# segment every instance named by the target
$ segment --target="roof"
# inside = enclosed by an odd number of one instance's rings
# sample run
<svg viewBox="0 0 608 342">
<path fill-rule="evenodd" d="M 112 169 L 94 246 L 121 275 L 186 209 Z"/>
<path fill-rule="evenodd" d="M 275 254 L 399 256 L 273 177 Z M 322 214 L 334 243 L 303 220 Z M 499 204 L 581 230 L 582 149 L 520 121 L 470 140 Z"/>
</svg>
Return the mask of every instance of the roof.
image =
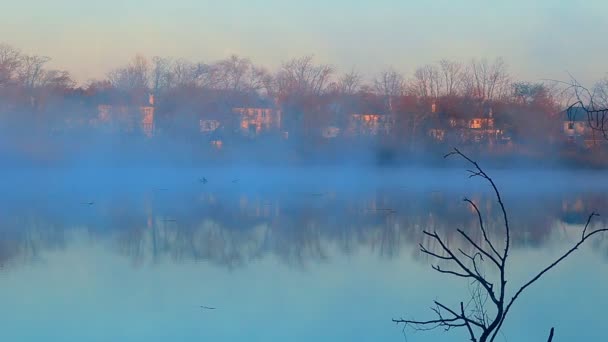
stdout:
<svg viewBox="0 0 608 342">
<path fill-rule="evenodd" d="M 582 122 L 586 122 L 588 121 L 588 117 L 587 112 L 583 107 L 579 106 L 574 106 L 576 107 L 571 107 L 559 113 L 563 121 Z"/>
</svg>

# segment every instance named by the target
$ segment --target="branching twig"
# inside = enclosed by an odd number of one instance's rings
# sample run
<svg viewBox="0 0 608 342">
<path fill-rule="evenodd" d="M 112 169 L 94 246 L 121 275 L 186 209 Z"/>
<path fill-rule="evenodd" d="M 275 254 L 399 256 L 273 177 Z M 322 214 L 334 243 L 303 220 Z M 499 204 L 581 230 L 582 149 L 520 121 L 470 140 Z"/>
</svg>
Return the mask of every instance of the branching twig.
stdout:
<svg viewBox="0 0 608 342">
<path fill-rule="evenodd" d="M 600 215 L 594 212 L 593 211 L 588 217 L 587 221 L 583 230 L 583 234 L 580 239 L 576 244 L 550 265 L 546 267 L 530 280 L 522 286 L 519 289 L 511 299 L 506 307 L 504 314 L 506 316 L 510 309 L 512 305 L 522 292 L 528 287 L 534 283 L 546 273 L 557 265 L 580 247 L 587 239 L 596 234 L 604 232 L 608 232 L 608 229 L 599 229 L 586 234 L 587 229 L 590 224 L 593 217 Z M 501 322 L 501 325 L 504 320 L 504 316 Z"/>
<path fill-rule="evenodd" d="M 482 232 L 484 239 L 498 258 L 501 258 L 501 256 L 493 245 L 491 241 L 489 239 L 486 232 L 483 221 L 480 211 L 475 203 L 466 197 L 462 200 L 468 203 L 473 207 L 477 214 L 479 220 L 480 228 Z M 492 260 L 496 263 L 499 263 L 494 260 Z"/>
<path fill-rule="evenodd" d="M 571 104 L 566 110 L 569 122 L 576 120 L 574 109 L 576 108 L 580 108 L 587 114 L 587 123 L 590 129 L 601 132 L 604 138 L 608 141 L 608 108 L 598 108 L 595 101 L 596 91 L 591 92 L 589 89 L 583 86 L 570 74 L 571 81 L 569 82 L 557 81 L 560 83 L 567 85 L 567 87 L 564 91 L 573 90 L 576 101 Z M 586 94 L 588 104 L 584 103 L 582 93 Z"/>
<path fill-rule="evenodd" d="M 608 229 L 599 229 L 589 232 L 589 227 L 593 218 L 599 215 L 594 212 L 590 214 L 582 232 L 580 240 L 559 258 L 542 270 L 518 289 L 508 302 L 505 300 L 506 290 L 506 270 L 510 244 L 510 223 L 501 194 L 492 178 L 473 160 L 457 149 L 449 153 L 444 157 L 459 156 L 474 167 L 468 171 L 469 178 L 480 177 L 486 180 L 490 184 L 500 208 L 504 224 L 504 249 L 501 253 L 489 236 L 481 212 L 476 204 L 467 198 L 463 199 L 475 210 L 485 246 L 477 242 L 462 229 L 456 229 L 461 237 L 473 248 L 473 252 L 469 253 L 460 248 L 455 252 L 448 245 L 436 232 L 423 231 L 424 235 L 430 237 L 430 241 L 439 244 L 441 252 L 433 252 L 420 243 L 420 251 L 425 254 L 440 261 L 447 261 L 454 269 L 445 269 L 433 263 L 432 268 L 438 272 L 456 277 L 469 279 L 472 285 L 477 286 L 475 290 L 471 290 L 471 297 L 466 306 L 461 301 L 459 310 L 453 310 L 437 301 L 434 302 L 435 307 L 431 309 L 436 315 L 436 319 L 424 321 L 399 319 L 393 319 L 394 322 L 404 324 L 404 328 L 410 326 L 417 330 L 430 330 L 442 327 L 446 330 L 454 328 L 466 328 L 471 341 L 478 342 L 494 341 L 504 322 L 513 304 L 523 291 L 537 281 L 545 274 L 564 260 L 576 250 L 587 240 L 593 236 L 608 231 Z M 482 271 L 481 265 L 486 261 L 499 272 L 500 282 L 496 287 Z M 493 303 L 492 317 L 489 316 L 487 307 L 488 299 Z M 554 331 L 552 327 L 549 340 L 552 341 Z M 473 302 L 474 309 L 466 309 Z"/>
</svg>

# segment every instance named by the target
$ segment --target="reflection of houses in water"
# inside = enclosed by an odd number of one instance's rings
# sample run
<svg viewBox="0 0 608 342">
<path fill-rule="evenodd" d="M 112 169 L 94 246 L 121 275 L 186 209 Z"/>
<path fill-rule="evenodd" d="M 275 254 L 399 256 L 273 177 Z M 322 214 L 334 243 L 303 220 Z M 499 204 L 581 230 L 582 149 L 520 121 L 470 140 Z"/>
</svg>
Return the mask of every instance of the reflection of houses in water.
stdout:
<svg viewBox="0 0 608 342">
<path fill-rule="evenodd" d="M 350 114 L 348 124 L 346 129 L 346 133 L 351 136 L 389 134 L 395 125 L 394 115 L 386 114 L 368 113 L 370 114 Z"/>
<path fill-rule="evenodd" d="M 148 102 L 146 105 L 137 106 L 131 105 L 109 105 L 105 104 L 97 106 L 98 115 L 96 120 L 92 124 L 111 125 L 117 131 L 131 133 L 139 130 L 149 137 L 154 136 L 155 127 L 154 114 L 155 112 L 153 95 L 149 95 Z"/>
<path fill-rule="evenodd" d="M 438 141 L 440 142 L 445 140 L 445 130 L 443 129 L 436 128 L 432 128 L 428 130 L 428 135 L 436 141 Z"/>
<path fill-rule="evenodd" d="M 213 138 L 210 141 L 211 146 L 219 150 L 220 149 L 222 149 L 223 145 L 223 141 L 221 139 L 217 138 Z"/>
<path fill-rule="evenodd" d="M 219 120 L 209 119 L 200 119 L 199 122 L 200 132 L 204 133 L 208 133 L 216 131 L 220 126 L 221 125 Z"/>
<path fill-rule="evenodd" d="M 281 127 L 282 113 L 281 111 L 273 108 L 260 108 L 244 107 L 242 108 L 233 108 L 233 113 L 239 115 L 239 126 L 242 133 L 250 137 L 276 130 L 278 131 Z"/>
<path fill-rule="evenodd" d="M 322 136 L 325 138 L 330 139 L 338 137 L 339 134 L 341 130 L 339 127 L 333 126 L 326 126 L 321 129 Z"/>
<path fill-rule="evenodd" d="M 107 221 L 79 213 L 68 212 L 69 206 L 57 206 L 59 213 L 29 221 L 34 227 L 28 227 L 10 216 L 24 215 L 12 209 L 0 218 L 0 261 L 5 264 L 25 254 L 48 250 L 51 245 L 64 245 L 63 237 L 74 227 L 85 227 L 97 239 L 109 239 L 119 252 L 139 263 L 166 260 L 177 262 L 204 260 L 228 267 L 240 266 L 257 258 L 274 257 L 288 263 L 306 264 L 320 260 L 330 248 L 339 248 L 338 253 L 355 253 L 366 249 L 380 255 L 391 257 L 408 247 L 407 252 L 417 249 L 417 243 L 422 242 L 432 251 L 441 251 L 432 240 L 425 240 L 422 229 L 439 232 L 451 246 L 471 253 L 454 227 L 462 228 L 476 241 L 483 241 L 476 214 L 471 207 L 450 195 L 382 190 L 357 195 L 330 191 L 317 193 L 307 187 L 300 193 L 292 191 L 279 193 L 253 192 L 229 193 L 223 191 L 195 193 L 177 196 L 185 202 L 175 204 L 173 198 L 168 203 L 165 197 L 152 195 L 142 205 L 131 201 L 114 202 L 106 211 L 111 220 Z M 595 198 L 585 195 L 570 198 L 562 202 L 561 198 L 528 201 L 520 203 L 510 201 L 509 213 L 513 220 L 513 245 L 535 248 L 551 241 L 554 224 L 564 214 L 574 213 L 573 221 L 584 223 L 590 209 L 605 206 L 605 195 Z M 502 241 L 504 226 L 499 207 L 492 196 L 483 193 L 469 197 L 477 204 L 483 215 L 486 228 L 492 239 Z M 56 223 L 60 229 L 48 229 Z M 21 229 L 9 230 L 17 226 L 26 226 Z M 57 223 L 56 217 L 61 217 L 64 221 Z"/>
<path fill-rule="evenodd" d="M 586 207 L 581 197 L 572 200 L 568 200 L 564 199 L 562 202 L 562 212 L 560 218 L 564 223 L 573 224 L 585 224 L 588 217 L 590 213 Z"/>
<path fill-rule="evenodd" d="M 220 121 L 216 119 L 199 119 L 199 128 L 201 133 L 209 137 L 209 142 L 211 146 L 217 149 L 221 149 L 223 146 L 223 140 L 221 136 L 220 129 L 222 125 Z"/>
</svg>

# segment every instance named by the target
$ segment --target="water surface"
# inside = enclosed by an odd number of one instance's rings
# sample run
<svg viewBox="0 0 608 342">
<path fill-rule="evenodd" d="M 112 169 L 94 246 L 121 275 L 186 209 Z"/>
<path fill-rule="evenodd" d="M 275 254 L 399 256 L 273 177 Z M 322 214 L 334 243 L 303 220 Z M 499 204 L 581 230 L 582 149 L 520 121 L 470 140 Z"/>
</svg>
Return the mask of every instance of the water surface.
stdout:
<svg viewBox="0 0 608 342">
<path fill-rule="evenodd" d="M 431 271 L 430 260 L 419 253 L 418 243 L 434 248 L 422 234 L 423 229 L 436 230 L 454 246 L 466 247 L 454 232 L 459 227 L 476 234 L 476 216 L 461 200 L 464 195 L 478 203 L 495 238 L 501 238 L 502 226 L 495 201 L 481 180 L 467 180 L 462 170 L 416 170 L 352 171 L 345 169 L 234 169 L 214 170 L 56 170 L 7 172 L 0 184 L 0 298 L 0 339 L 10 341 L 351 341 L 404 341 L 404 332 L 390 318 L 431 318 L 430 305 L 435 298 L 454 305 L 467 296 L 468 284 Z M 509 270 L 511 287 L 521 283 L 575 242 L 590 211 L 608 212 L 608 197 L 601 173 L 495 172 L 495 179 L 501 187 L 513 224 L 513 250 Z M 551 326 L 555 326 L 558 340 L 599 340 L 603 335 L 603 309 L 608 303 L 603 291 L 607 278 L 608 237 L 598 237 L 524 294 L 506 322 L 503 341 L 544 341 Z M 418 333 L 405 329 L 407 341 L 465 340 L 466 336 L 458 332 Z M 593 228 L 605 226 L 600 216 Z"/>
</svg>

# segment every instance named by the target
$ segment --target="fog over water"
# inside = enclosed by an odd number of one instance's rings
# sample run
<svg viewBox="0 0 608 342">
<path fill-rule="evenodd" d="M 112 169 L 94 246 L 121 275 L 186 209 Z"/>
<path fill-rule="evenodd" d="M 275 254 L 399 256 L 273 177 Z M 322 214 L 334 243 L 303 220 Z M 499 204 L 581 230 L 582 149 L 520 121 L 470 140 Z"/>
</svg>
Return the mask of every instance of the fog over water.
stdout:
<svg viewBox="0 0 608 342">
<path fill-rule="evenodd" d="M 3 340 L 35 341 L 44 340 L 81 341 L 247 340 L 403 341 L 402 329 L 389 321 L 396 317 L 430 317 L 429 304 L 434 298 L 450 302 L 467 295 L 466 283 L 440 275 L 430 269 L 430 260 L 419 253 L 417 243 L 425 243 L 422 229 L 433 229 L 445 235 L 449 242 L 461 246 L 454 229 L 461 227 L 476 233 L 476 216 L 460 201 L 464 195 L 480 204 L 492 234 L 500 234 L 501 227 L 495 201 L 481 180 L 467 180 L 462 169 L 396 169 L 219 167 L 180 169 L 15 169 L 5 172 L 0 184 L 0 298 L 5 304 L 0 312 L 5 328 L 0 331 Z M 513 257 L 509 270 L 514 288 L 574 242 L 589 212 L 607 207 L 606 186 L 601 173 L 590 171 L 492 171 L 492 175 L 502 190 L 513 222 Z M 600 334 L 602 309 L 608 303 L 602 293 L 608 252 L 608 239 L 599 237 L 525 293 L 506 323 L 505 340 L 534 341 L 545 338 L 548 327 L 555 325 L 561 340 L 594 340 Z M 440 332 L 425 334 L 405 330 L 408 341 L 461 340 L 465 335 Z M 606 225 L 601 216 L 595 227 Z"/>
</svg>

